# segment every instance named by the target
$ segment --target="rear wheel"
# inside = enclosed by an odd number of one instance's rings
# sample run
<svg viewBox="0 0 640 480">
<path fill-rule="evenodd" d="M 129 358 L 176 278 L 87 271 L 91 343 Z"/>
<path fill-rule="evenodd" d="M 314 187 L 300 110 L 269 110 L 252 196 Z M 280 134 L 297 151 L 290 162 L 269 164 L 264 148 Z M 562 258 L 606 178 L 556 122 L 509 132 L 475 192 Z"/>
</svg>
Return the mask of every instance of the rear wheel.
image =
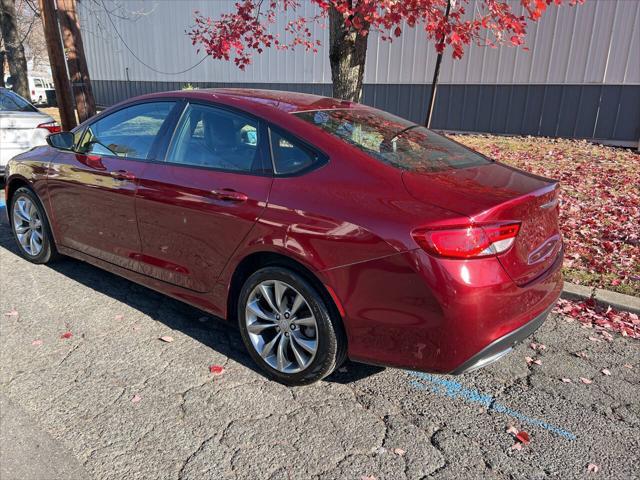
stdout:
<svg viewBox="0 0 640 480">
<path fill-rule="evenodd" d="M 21 255 L 28 260 L 37 264 L 47 263 L 56 258 L 57 254 L 50 231 L 49 225 L 41 203 L 35 194 L 28 188 L 20 187 L 12 197 L 9 211 L 12 230 Z"/>
<path fill-rule="evenodd" d="M 242 338 L 250 354 L 257 364 L 272 378 L 288 385 L 305 385 L 321 379 L 330 374 L 345 358 L 346 344 L 340 323 L 323 297 L 308 281 L 296 272 L 280 267 L 267 267 L 257 271 L 247 279 L 241 291 L 238 305 L 238 317 Z"/>
</svg>

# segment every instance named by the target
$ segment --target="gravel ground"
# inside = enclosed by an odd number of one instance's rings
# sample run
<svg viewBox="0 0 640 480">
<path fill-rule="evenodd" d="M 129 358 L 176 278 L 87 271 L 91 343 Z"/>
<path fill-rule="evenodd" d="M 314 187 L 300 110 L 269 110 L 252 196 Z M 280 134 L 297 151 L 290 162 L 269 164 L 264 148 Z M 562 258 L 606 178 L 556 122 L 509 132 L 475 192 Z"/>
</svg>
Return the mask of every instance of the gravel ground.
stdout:
<svg viewBox="0 0 640 480">
<path fill-rule="evenodd" d="M 347 363 L 346 369 L 311 387 L 290 388 L 268 381 L 255 370 L 235 329 L 194 309 L 91 266 L 68 259 L 49 266 L 34 266 L 18 257 L 3 213 L 0 229 L 1 308 L 0 393 L 26 412 L 39 428 L 73 456 L 90 476 L 97 479 L 309 479 L 353 479 L 480 478 L 638 478 L 640 409 L 640 342 L 618 336 L 611 342 L 589 340 L 592 331 L 558 316 L 551 316 L 532 340 L 547 347 L 536 352 L 526 343 L 496 365 L 459 377 L 446 377 Z M 512 448 L 516 440 L 506 430 L 511 426 L 529 432 L 531 443 L 518 450 Z M 210 374 L 210 365 L 224 366 L 223 375 Z M 598 465 L 598 473 L 588 473 L 588 464 Z M 527 355 L 542 364 L 527 364 Z M 173 343 L 158 340 L 170 334 Z"/>
</svg>

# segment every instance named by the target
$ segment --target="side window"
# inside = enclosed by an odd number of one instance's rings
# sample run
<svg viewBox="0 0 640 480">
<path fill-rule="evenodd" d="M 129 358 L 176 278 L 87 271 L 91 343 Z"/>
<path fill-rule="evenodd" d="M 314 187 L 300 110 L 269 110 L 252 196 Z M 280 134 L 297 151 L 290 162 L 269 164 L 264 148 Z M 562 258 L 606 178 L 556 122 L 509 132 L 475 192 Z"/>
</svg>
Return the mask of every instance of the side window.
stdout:
<svg viewBox="0 0 640 480">
<path fill-rule="evenodd" d="M 314 164 L 317 160 L 317 155 L 312 152 L 308 149 L 300 145 L 294 140 L 287 138 L 272 130 L 270 134 L 271 138 L 271 145 L 275 170 L 276 174 L 292 174 L 306 169 Z"/>
<path fill-rule="evenodd" d="M 42 79 L 36 78 L 34 80 L 34 84 L 36 88 L 43 88 L 43 84 L 41 80 Z"/>
<path fill-rule="evenodd" d="M 189 104 L 185 110 L 178 126 L 167 156 L 167 162 L 178 164 L 209 167 L 222 170 L 259 173 L 263 171 L 258 121 L 245 116 L 214 107 L 195 104 Z"/>
<path fill-rule="evenodd" d="M 147 159 L 154 141 L 161 127 L 175 104 L 175 102 L 150 102 L 127 107 L 98 120 L 87 127 L 84 135 L 77 145 L 77 152 L 89 154 L 118 156 L 134 159 Z"/>
</svg>

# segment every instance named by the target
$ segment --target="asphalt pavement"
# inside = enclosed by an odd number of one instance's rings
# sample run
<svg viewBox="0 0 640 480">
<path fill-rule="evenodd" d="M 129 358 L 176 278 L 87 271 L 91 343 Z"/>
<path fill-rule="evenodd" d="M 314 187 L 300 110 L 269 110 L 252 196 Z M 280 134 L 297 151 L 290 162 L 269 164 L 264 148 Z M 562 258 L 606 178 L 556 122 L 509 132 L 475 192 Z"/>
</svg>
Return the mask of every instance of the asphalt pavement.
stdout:
<svg viewBox="0 0 640 480">
<path fill-rule="evenodd" d="M 235 329 L 197 310 L 81 262 L 67 259 L 50 266 L 35 266 L 19 258 L 2 211 L 0 230 L 0 476 L 2 480 L 47 478 L 144 479 L 318 479 L 519 478 L 639 478 L 640 452 L 640 342 L 617 336 L 610 342 L 574 322 L 553 314 L 533 338 L 536 351 L 526 342 L 497 364 L 456 378 L 349 363 L 326 380 L 308 387 L 289 388 L 265 379 L 253 366 Z M 523 446 L 507 430 L 527 431 L 530 443 Z M 223 374 L 214 375 L 208 368 L 221 365 Z"/>
</svg>

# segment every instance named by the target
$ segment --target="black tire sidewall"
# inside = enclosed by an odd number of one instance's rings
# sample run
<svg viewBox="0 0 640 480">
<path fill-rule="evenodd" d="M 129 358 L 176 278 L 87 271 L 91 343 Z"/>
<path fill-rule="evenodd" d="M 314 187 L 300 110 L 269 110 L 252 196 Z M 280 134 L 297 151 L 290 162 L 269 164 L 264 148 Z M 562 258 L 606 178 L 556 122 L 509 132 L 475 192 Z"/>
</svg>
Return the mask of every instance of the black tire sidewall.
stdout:
<svg viewBox="0 0 640 480">
<path fill-rule="evenodd" d="M 260 269 L 250 276 L 245 282 L 239 296 L 237 316 L 242 339 L 250 355 L 253 359 L 269 377 L 287 385 L 305 385 L 319 380 L 328 375 L 335 369 L 339 350 L 338 345 L 339 339 L 336 333 L 329 309 L 321 295 L 317 291 L 304 277 L 293 271 L 283 267 L 272 266 Z M 315 358 L 305 370 L 294 374 L 286 374 L 278 371 L 266 363 L 255 349 L 249 337 L 245 319 L 245 308 L 249 295 L 256 286 L 266 280 L 280 280 L 290 285 L 303 295 L 316 318 L 318 346 Z"/>
<path fill-rule="evenodd" d="M 54 250 L 50 229 L 46 213 L 37 195 L 31 190 L 25 187 L 21 187 L 12 195 L 9 210 L 9 218 L 11 230 L 21 256 L 33 263 L 40 264 L 49 262 L 52 258 Z M 22 197 L 27 197 L 36 207 L 41 220 L 43 236 L 43 247 L 40 253 L 35 256 L 29 255 L 21 246 L 15 231 L 13 216 L 13 211 L 16 201 Z"/>
</svg>

